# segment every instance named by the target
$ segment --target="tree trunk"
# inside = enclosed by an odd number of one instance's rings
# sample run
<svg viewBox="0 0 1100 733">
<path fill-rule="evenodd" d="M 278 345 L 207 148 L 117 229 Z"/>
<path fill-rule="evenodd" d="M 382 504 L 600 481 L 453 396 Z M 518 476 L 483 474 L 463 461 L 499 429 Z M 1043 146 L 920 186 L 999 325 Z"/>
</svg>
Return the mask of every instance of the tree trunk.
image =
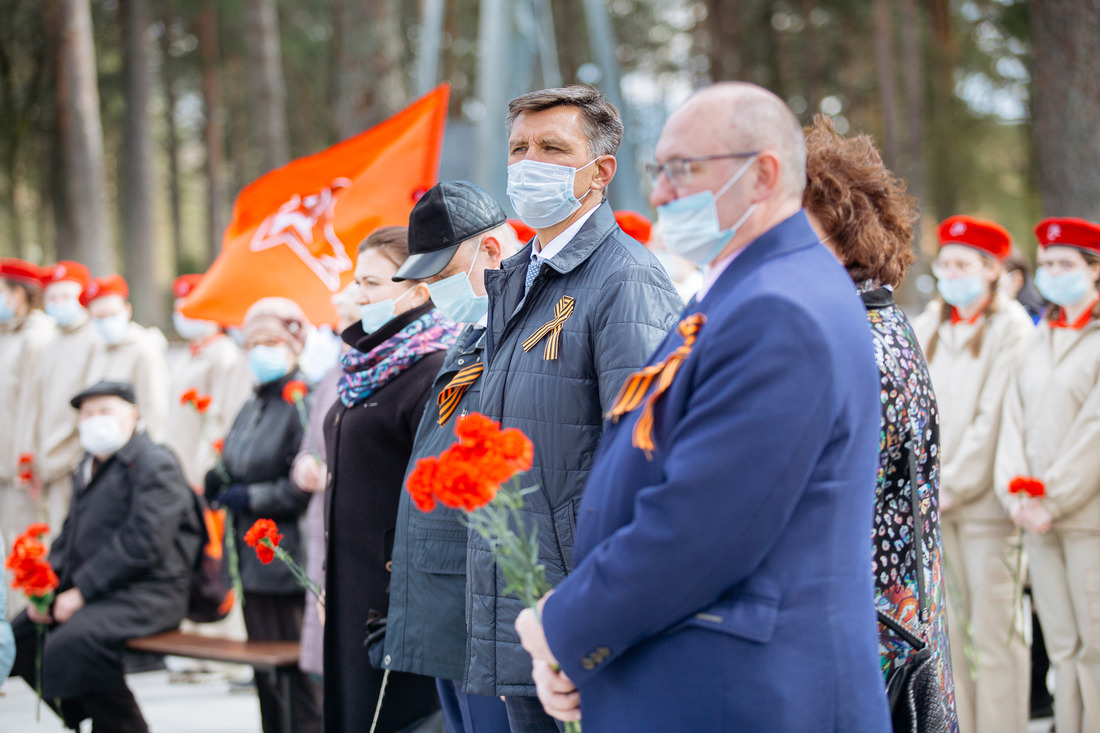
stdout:
<svg viewBox="0 0 1100 733">
<path fill-rule="evenodd" d="M 342 139 L 354 135 L 380 122 L 405 107 L 408 102 L 408 91 L 402 59 L 403 39 L 396 0 L 334 0 L 334 21 L 341 30 L 341 42 L 338 49 L 339 63 L 337 106 L 335 112 L 337 134 Z"/>
<path fill-rule="evenodd" d="M 875 61 L 881 99 L 883 131 L 883 147 L 885 162 L 888 167 L 895 171 L 899 170 L 900 149 L 899 140 L 899 104 L 894 57 L 894 26 L 891 7 L 893 0 L 874 0 L 873 10 Z"/>
<path fill-rule="evenodd" d="M 170 2 L 165 2 L 162 17 L 164 29 L 161 35 L 161 79 L 165 101 L 165 121 L 166 125 L 165 144 L 168 166 L 168 188 L 170 208 L 170 225 L 174 267 L 173 272 L 178 273 L 183 272 L 184 254 L 181 214 L 181 200 L 178 127 L 176 123 L 176 61 L 170 54 L 173 13 Z"/>
<path fill-rule="evenodd" d="M 148 107 L 152 84 L 150 58 L 148 1 L 144 0 L 121 0 L 119 5 L 123 28 L 126 99 L 123 152 L 124 164 L 124 233 L 123 246 L 126 272 L 135 313 L 140 320 L 159 325 L 164 321 L 164 309 L 158 286 L 156 260 L 157 250 L 153 228 L 154 148 Z"/>
<path fill-rule="evenodd" d="M 253 130 L 255 130 L 260 149 L 262 173 L 284 165 L 289 159 L 289 149 L 286 104 L 286 89 L 282 68 L 278 19 L 275 0 L 246 0 L 246 39 L 248 50 L 248 70 Z"/>
<path fill-rule="evenodd" d="M 217 18 L 213 0 L 203 0 L 199 21 L 199 40 L 202 65 L 203 97 L 205 110 L 204 137 L 208 190 L 207 211 L 206 262 L 211 262 L 219 251 L 222 235 L 229 222 L 228 201 L 228 177 L 225 159 L 225 111 L 222 99 L 220 60 L 217 30 Z"/>
<path fill-rule="evenodd" d="M 935 93 L 931 97 L 929 120 L 931 121 L 930 138 L 936 142 L 936 152 L 927 175 L 929 196 L 924 210 L 930 210 L 938 220 L 957 213 L 959 198 L 959 184 L 955 166 L 959 158 L 959 120 L 963 117 L 962 102 L 954 95 L 954 72 L 957 67 L 958 49 L 950 19 L 950 0 L 930 0 L 928 7 L 931 22 L 932 42 L 929 46 L 930 65 Z"/>
<path fill-rule="evenodd" d="M 1044 216 L 1075 216 L 1095 220 L 1100 219 L 1100 107 L 1100 78 L 1095 69 L 1100 54 L 1100 4 L 1095 0 L 1045 0 L 1031 3 L 1032 38 L 1035 60 L 1035 131 L 1037 146 L 1040 200 Z"/>
<path fill-rule="evenodd" d="M 909 192 L 921 201 L 924 195 L 923 128 L 924 103 L 923 98 L 922 61 L 919 38 L 921 26 L 915 0 L 901 0 L 900 7 L 901 56 L 902 60 L 905 107 L 907 124 L 904 161 L 900 170 L 896 171 L 907 179 Z M 928 265 L 919 245 L 921 240 L 920 219 L 914 226 L 913 248 L 918 260 L 911 266 L 909 274 L 902 282 L 897 295 L 897 301 L 905 307 L 918 308 L 924 299 L 916 287 L 917 276 L 927 272 Z"/>
<path fill-rule="evenodd" d="M 90 5 L 90 0 L 53 0 L 58 3 L 59 27 L 56 100 L 65 178 L 66 228 L 73 239 L 75 255 L 97 275 L 106 275 L 114 270 L 115 258 L 109 233 L 105 187 L 103 140 Z"/>
</svg>

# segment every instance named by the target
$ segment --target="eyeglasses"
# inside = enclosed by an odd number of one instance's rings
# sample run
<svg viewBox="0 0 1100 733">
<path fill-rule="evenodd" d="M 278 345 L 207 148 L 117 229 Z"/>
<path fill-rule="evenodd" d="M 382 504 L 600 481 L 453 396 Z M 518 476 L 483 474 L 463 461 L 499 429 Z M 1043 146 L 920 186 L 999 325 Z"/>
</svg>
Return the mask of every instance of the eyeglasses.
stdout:
<svg viewBox="0 0 1100 733">
<path fill-rule="evenodd" d="M 941 279 L 956 276 L 965 276 L 974 274 L 985 268 L 986 264 L 983 262 L 973 262 L 965 263 L 953 261 L 943 261 L 937 260 L 932 262 L 931 267 L 932 272 L 936 277 Z"/>
<path fill-rule="evenodd" d="M 662 174 L 666 176 L 673 186 L 685 185 L 691 182 L 694 168 L 694 164 L 714 160 L 751 157 L 758 155 L 759 151 L 678 158 L 670 160 L 662 164 L 654 162 L 646 164 L 644 168 L 651 185 L 656 186 Z"/>
</svg>

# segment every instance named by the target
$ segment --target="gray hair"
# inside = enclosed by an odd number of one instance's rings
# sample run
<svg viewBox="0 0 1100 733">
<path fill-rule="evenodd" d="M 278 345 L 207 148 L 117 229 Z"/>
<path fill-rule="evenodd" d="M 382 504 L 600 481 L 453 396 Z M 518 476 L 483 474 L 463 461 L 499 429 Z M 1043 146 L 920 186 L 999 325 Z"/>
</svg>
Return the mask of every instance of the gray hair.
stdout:
<svg viewBox="0 0 1100 733">
<path fill-rule="evenodd" d="M 596 89 L 581 85 L 573 85 L 565 87 L 540 90 L 516 97 L 509 103 L 506 125 L 509 134 L 518 115 L 523 112 L 537 112 L 560 106 L 572 106 L 580 111 L 589 154 L 593 156 L 615 155 L 622 141 L 624 128 L 619 111 Z"/>
</svg>

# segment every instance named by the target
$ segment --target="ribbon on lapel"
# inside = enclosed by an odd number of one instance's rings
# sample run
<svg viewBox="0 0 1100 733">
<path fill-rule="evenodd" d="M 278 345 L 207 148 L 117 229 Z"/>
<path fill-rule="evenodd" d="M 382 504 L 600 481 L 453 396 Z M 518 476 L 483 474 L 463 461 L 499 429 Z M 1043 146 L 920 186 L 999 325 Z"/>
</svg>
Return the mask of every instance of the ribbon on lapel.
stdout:
<svg viewBox="0 0 1100 733">
<path fill-rule="evenodd" d="M 544 360 L 554 360 L 558 358 L 560 335 L 565 322 L 573 312 L 575 303 L 574 298 L 565 294 L 555 306 L 555 314 L 553 318 L 541 327 L 523 343 L 524 352 L 528 352 L 549 334 L 544 350 Z"/>
<path fill-rule="evenodd" d="M 446 385 L 437 398 L 437 403 L 439 407 L 439 414 L 438 425 L 444 426 L 453 414 L 462 396 L 467 390 L 480 376 L 484 370 L 484 363 L 480 362 L 466 367 L 458 371 L 454 378 Z"/>
<path fill-rule="evenodd" d="M 653 415 L 656 402 L 672 383 L 678 371 L 690 353 L 700 331 L 706 320 L 705 315 L 696 313 L 683 319 L 677 327 L 684 343 L 658 363 L 644 368 L 632 374 L 623 385 L 606 417 L 616 422 L 623 416 L 637 409 L 644 404 L 644 408 L 632 431 L 632 445 L 644 451 L 649 460 L 655 447 L 653 435 Z"/>
</svg>

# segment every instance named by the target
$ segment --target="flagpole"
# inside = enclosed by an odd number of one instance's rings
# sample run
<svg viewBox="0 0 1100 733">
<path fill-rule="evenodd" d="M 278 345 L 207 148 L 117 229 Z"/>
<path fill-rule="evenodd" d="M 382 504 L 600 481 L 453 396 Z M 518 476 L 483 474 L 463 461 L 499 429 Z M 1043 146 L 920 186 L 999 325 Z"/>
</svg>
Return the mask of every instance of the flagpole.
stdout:
<svg viewBox="0 0 1100 733">
<path fill-rule="evenodd" d="M 437 82 L 441 38 L 445 5 L 445 0 L 424 0 L 423 24 L 421 29 L 420 50 L 418 62 L 416 92 L 418 97 L 426 94 L 434 88 Z"/>
</svg>

